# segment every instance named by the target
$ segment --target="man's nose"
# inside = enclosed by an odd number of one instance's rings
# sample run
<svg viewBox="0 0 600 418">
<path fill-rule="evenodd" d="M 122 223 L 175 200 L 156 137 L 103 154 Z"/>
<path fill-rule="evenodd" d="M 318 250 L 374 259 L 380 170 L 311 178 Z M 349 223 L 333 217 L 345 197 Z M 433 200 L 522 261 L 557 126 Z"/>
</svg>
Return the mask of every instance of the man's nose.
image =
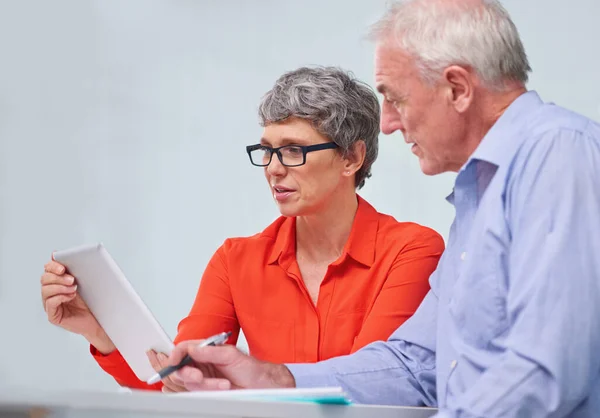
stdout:
<svg viewBox="0 0 600 418">
<path fill-rule="evenodd" d="M 405 128 L 402 121 L 401 116 L 397 109 L 390 103 L 384 102 L 382 109 L 380 120 L 381 129 L 382 133 L 388 135 L 396 131 L 400 131 L 404 134 Z"/>
</svg>

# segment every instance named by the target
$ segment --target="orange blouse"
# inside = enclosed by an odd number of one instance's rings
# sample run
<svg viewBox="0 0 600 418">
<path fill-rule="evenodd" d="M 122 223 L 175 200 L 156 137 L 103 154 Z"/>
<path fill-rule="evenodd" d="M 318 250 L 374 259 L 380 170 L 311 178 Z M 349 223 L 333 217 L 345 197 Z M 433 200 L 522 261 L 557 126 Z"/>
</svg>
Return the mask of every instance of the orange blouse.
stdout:
<svg viewBox="0 0 600 418">
<path fill-rule="evenodd" d="M 195 301 L 188 316 L 180 322 L 175 342 L 203 338 L 225 331 L 233 331 L 229 343 L 236 344 L 241 326 L 247 340 L 250 354 L 262 360 L 279 363 L 315 362 L 351 353 L 376 340 L 384 340 L 414 313 L 429 289 L 428 278 L 435 269 L 444 248 L 443 238 L 433 230 L 414 223 L 402 223 L 387 215 L 379 213 L 363 199 L 358 197 L 358 207 L 349 238 L 341 256 L 329 266 L 321 285 L 316 306 L 312 301 L 303 282 L 295 256 L 295 218 L 280 217 L 262 232 L 251 237 L 227 239 L 212 257 L 203 274 Z M 102 368 L 114 377 L 120 385 L 140 389 L 160 389 L 161 383 L 149 386 L 137 378 L 117 350 L 104 356 L 91 347 L 92 354 Z"/>
</svg>

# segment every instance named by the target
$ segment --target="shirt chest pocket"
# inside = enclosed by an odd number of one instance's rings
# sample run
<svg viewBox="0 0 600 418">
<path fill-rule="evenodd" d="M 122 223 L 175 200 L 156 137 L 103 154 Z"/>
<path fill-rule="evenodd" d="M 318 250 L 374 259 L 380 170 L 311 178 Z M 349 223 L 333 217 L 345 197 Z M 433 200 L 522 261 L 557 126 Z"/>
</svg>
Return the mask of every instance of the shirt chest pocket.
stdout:
<svg viewBox="0 0 600 418">
<path fill-rule="evenodd" d="M 489 253 L 485 254 L 478 251 L 473 251 L 473 261 L 463 260 L 463 268 L 459 268 L 459 275 L 450 295 L 449 305 L 449 312 L 458 332 L 466 342 L 480 348 L 485 348 L 493 344 L 494 338 L 505 332 L 508 327 L 506 304 L 506 297 L 504 273 L 498 261 L 491 258 Z M 462 258 L 466 258 L 468 254 L 463 253 Z"/>
</svg>

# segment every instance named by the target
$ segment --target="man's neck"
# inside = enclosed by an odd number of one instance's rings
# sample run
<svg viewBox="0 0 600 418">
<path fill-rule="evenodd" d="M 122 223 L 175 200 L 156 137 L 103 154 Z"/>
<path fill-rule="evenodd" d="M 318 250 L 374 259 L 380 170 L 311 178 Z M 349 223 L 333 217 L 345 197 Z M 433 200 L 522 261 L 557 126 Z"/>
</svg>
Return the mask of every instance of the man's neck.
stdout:
<svg viewBox="0 0 600 418">
<path fill-rule="evenodd" d="M 318 214 L 307 216 L 301 216 L 296 219 L 296 252 L 311 262 L 330 262 L 336 259 L 341 254 L 350 234 L 358 205 L 357 195 L 353 192 L 341 191 L 328 199 L 327 207 L 323 208 Z"/>
<path fill-rule="evenodd" d="M 506 92 L 496 93 L 492 93 L 487 96 L 487 106 L 485 106 L 487 113 L 486 118 L 489 124 L 488 130 L 494 125 L 512 103 L 527 91 L 525 87 L 521 85 L 518 85 Z"/>
<path fill-rule="evenodd" d="M 497 92 L 485 91 L 485 93 L 480 95 L 479 99 L 479 103 L 476 107 L 476 113 L 472 119 L 474 123 L 469 129 L 469 133 L 467 138 L 465 138 L 468 145 L 466 154 L 464 160 L 465 163 L 479 145 L 492 127 L 500 118 L 511 104 L 519 97 L 527 91 L 525 87 L 521 85 L 517 85 L 507 91 Z"/>
</svg>

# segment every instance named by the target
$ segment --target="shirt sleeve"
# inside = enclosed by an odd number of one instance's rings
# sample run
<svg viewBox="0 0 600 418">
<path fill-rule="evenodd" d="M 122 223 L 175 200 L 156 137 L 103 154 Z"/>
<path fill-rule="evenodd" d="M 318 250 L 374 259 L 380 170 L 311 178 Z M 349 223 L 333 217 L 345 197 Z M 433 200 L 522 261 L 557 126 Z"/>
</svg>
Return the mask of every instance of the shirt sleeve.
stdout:
<svg viewBox="0 0 600 418">
<path fill-rule="evenodd" d="M 314 364 L 286 364 L 294 377 L 297 387 L 341 386 L 356 403 L 412 406 L 436 406 L 435 377 L 435 356 L 436 320 L 438 299 L 431 289 L 413 316 L 409 319 L 385 342 L 375 342 L 350 355 L 334 358 Z"/>
<path fill-rule="evenodd" d="M 202 277 L 196 297 L 188 316 L 181 321 L 178 327 L 178 334 L 175 340 L 176 343 L 183 341 L 195 339 L 203 339 L 215 334 L 231 331 L 232 335 L 227 343 L 235 345 L 239 336 L 240 326 L 236 314 L 231 291 L 228 270 L 228 254 L 231 244 L 231 240 L 226 240 L 213 256 L 209 262 Z"/>
<path fill-rule="evenodd" d="M 181 321 L 178 327 L 178 333 L 175 339 L 175 343 L 188 340 L 205 338 L 224 331 L 231 331 L 232 335 L 228 343 L 235 344 L 239 335 L 240 327 L 238 323 L 229 286 L 229 281 L 227 269 L 227 255 L 230 244 L 228 240 L 217 251 L 210 260 L 202 277 L 198 291 L 193 305 L 188 316 Z M 117 350 L 107 355 L 102 355 L 91 345 L 90 350 L 94 358 L 102 369 L 113 377 L 120 385 L 136 389 L 144 389 L 159 390 L 163 387 L 161 382 L 151 386 L 139 380 L 121 355 Z"/>
<path fill-rule="evenodd" d="M 429 290 L 429 278 L 437 266 L 440 257 L 444 250 L 444 242 L 441 236 L 431 229 L 419 227 L 414 237 L 398 255 L 379 294 L 360 331 L 350 352 L 354 352 L 374 341 L 388 339 L 393 332 L 409 318 L 413 315 Z"/>
<path fill-rule="evenodd" d="M 598 139 L 577 131 L 562 130 L 544 134 L 528 152 L 522 169 L 517 168 L 507 192 L 507 211 L 512 237 L 509 259 L 508 312 L 511 324 L 505 353 L 497 363 L 486 370 L 449 410 L 440 412 L 440 417 L 493 417 L 517 416 L 558 418 L 568 416 L 576 406 L 585 400 L 597 380 L 600 367 L 600 328 L 596 320 L 600 317 L 600 183 L 600 146 Z"/>
<path fill-rule="evenodd" d="M 104 355 L 96 350 L 95 346 L 90 345 L 90 352 L 100 367 L 107 373 L 112 376 L 119 385 L 133 389 L 150 390 L 161 390 L 163 385 L 161 381 L 153 385 L 149 385 L 145 382 L 139 380 L 133 371 L 126 362 L 121 354 L 117 349 L 106 355 Z"/>
</svg>

